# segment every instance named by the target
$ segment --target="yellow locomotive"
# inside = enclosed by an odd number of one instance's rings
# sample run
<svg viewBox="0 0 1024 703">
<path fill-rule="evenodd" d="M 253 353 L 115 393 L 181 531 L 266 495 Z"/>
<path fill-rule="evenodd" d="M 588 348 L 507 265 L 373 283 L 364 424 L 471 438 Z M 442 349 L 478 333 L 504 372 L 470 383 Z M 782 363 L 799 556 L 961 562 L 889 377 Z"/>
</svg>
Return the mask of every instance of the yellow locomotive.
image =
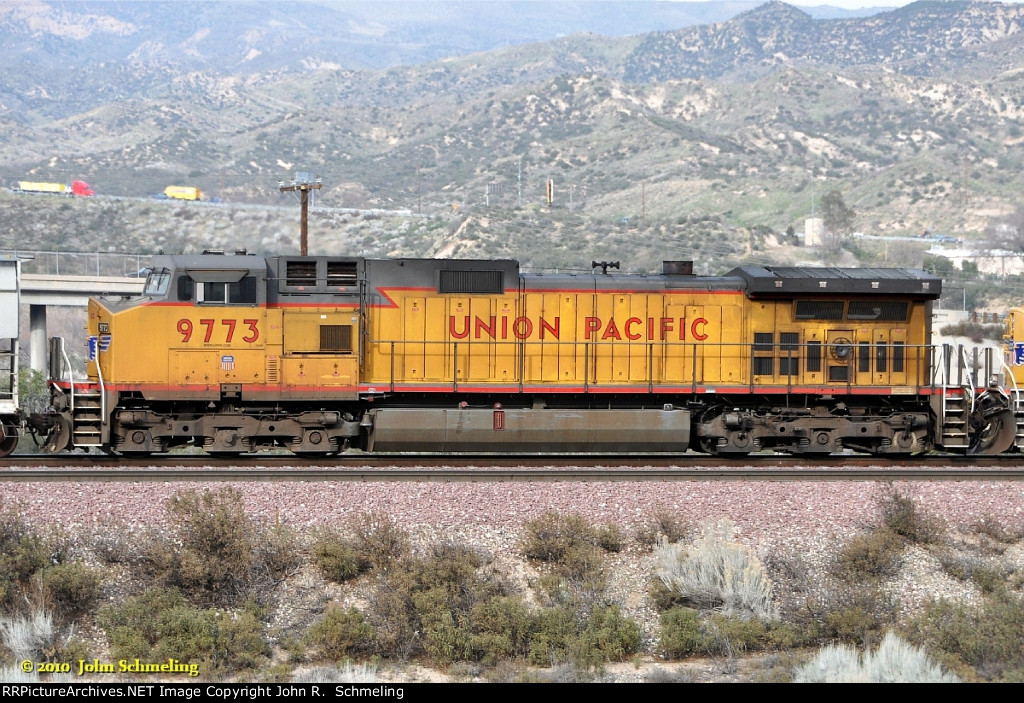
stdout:
<svg viewBox="0 0 1024 703">
<path fill-rule="evenodd" d="M 392 259 L 204 254 L 155 257 L 141 298 L 92 301 L 88 308 L 88 378 L 73 378 L 59 337 L 51 345 L 53 412 L 46 415 L 49 451 L 90 447 L 127 454 L 146 454 L 192 443 L 220 456 L 280 446 L 306 456 L 350 451 L 701 452 L 738 455 L 764 449 L 817 455 L 849 449 L 880 454 L 909 454 L 939 447 L 994 454 L 1010 447 L 1015 429 L 1003 394 L 991 394 L 981 403 L 976 383 L 952 383 L 930 341 L 932 304 L 941 292 L 941 280 L 923 271 L 746 266 L 719 277 L 693 276 L 690 262 L 666 262 L 662 275 L 611 274 L 606 263 L 585 274 L 523 274 L 516 261 Z"/>
</svg>

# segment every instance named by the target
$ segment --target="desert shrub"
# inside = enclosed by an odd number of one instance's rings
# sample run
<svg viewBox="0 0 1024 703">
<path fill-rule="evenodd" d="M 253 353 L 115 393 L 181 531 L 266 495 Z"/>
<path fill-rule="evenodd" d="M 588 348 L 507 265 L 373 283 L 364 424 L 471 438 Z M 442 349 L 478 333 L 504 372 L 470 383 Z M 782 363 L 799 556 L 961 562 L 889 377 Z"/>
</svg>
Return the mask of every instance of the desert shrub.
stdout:
<svg viewBox="0 0 1024 703">
<path fill-rule="evenodd" d="M 1001 589 L 994 592 L 983 607 L 973 607 L 944 600 L 931 602 L 905 629 L 909 639 L 933 652 L 947 654 L 943 662 L 950 670 L 961 671 L 964 665 L 970 668 L 969 674 L 982 680 L 1005 681 L 1019 681 L 1024 679 L 1024 596 Z"/>
<path fill-rule="evenodd" d="M 51 613 L 41 610 L 36 610 L 24 616 L 0 617 L 0 641 L 16 660 L 46 661 L 45 652 L 53 648 L 59 635 Z"/>
<path fill-rule="evenodd" d="M 695 609 L 684 607 L 674 607 L 661 614 L 659 626 L 659 646 L 662 653 L 669 659 L 676 659 L 696 654 L 704 650 L 705 642 L 699 612 Z"/>
<path fill-rule="evenodd" d="M 803 655 L 798 655 L 796 651 L 786 650 L 764 656 L 758 670 L 751 679 L 751 683 L 792 683 L 795 669 L 798 662 L 803 660 Z"/>
<path fill-rule="evenodd" d="M 433 544 L 427 555 L 420 557 L 409 556 L 380 573 L 370 598 L 369 617 L 375 631 L 374 640 L 376 651 L 382 655 L 404 657 L 423 653 L 439 664 L 446 665 L 456 661 L 495 658 L 501 654 L 488 652 L 483 645 L 502 641 L 492 630 L 495 620 L 485 617 L 478 621 L 473 615 L 494 615 L 480 604 L 511 596 L 508 587 L 492 573 L 479 573 L 485 561 L 482 555 L 467 547 L 451 542 Z M 494 608 L 510 610 L 508 603 Z"/>
<path fill-rule="evenodd" d="M 577 626 L 577 612 L 571 608 L 562 606 L 541 609 L 534 617 L 533 634 L 531 639 L 529 660 L 535 665 L 546 665 L 570 659 L 570 646 L 576 639 L 578 633 Z"/>
<path fill-rule="evenodd" d="M 8 610 L 18 602 L 20 596 L 28 587 L 33 576 L 39 571 L 56 561 L 53 549 L 46 538 L 36 532 L 12 509 L 5 509 L 0 515 L 0 608 Z"/>
<path fill-rule="evenodd" d="M 505 659 L 498 661 L 495 665 L 484 672 L 484 676 L 489 683 L 536 683 L 541 682 L 541 673 L 522 660 L 511 660 Z"/>
<path fill-rule="evenodd" d="M 847 580 L 844 570 L 833 563 L 823 570 L 809 565 L 800 553 L 795 551 L 788 553 L 772 553 L 765 560 L 779 586 L 779 611 L 781 620 L 793 626 L 806 644 L 824 644 L 838 641 L 859 643 L 865 646 L 877 643 L 886 630 L 895 623 L 899 614 L 899 603 L 895 596 L 884 589 L 881 581 L 873 578 Z"/>
<path fill-rule="evenodd" d="M 623 540 L 620 528 L 614 524 L 609 524 L 596 527 L 594 532 L 596 545 L 606 552 L 613 553 L 617 553 L 621 551 L 623 546 Z"/>
<path fill-rule="evenodd" d="M 607 588 L 608 574 L 604 554 L 598 547 L 588 544 L 581 544 L 573 547 L 562 556 L 561 561 L 551 565 L 550 570 L 539 579 L 538 585 L 551 603 L 580 608 L 586 608 L 600 601 Z"/>
<path fill-rule="evenodd" d="M 577 514 L 564 515 L 551 511 L 535 519 L 527 521 L 524 527 L 525 532 L 522 543 L 522 550 L 527 558 L 550 563 L 563 563 L 572 559 L 575 552 L 596 547 L 606 549 L 609 544 L 612 548 L 607 551 L 618 551 L 621 547 L 621 536 L 616 527 L 610 526 L 599 529 L 594 527 L 584 518 Z"/>
<path fill-rule="evenodd" d="M 329 607 L 322 619 L 309 628 L 304 639 L 307 644 L 318 649 L 323 657 L 335 661 L 340 661 L 356 653 L 369 651 L 372 646 L 374 630 L 363 614 L 355 608 Z"/>
<path fill-rule="evenodd" d="M 383 513 L 367 513 L 355 516 L 348 522 L 347 531 L 329 528 L 320 529 L 314 533 L 313 553 L 315 561 L 327 579 L 339 583 L 353 578 L 373 568 L 383 568 L 391 562 L 401 560 L 409 551 L 409 537 L 391 517 Z"/>
<path fill-rule="evenodd" d="M 394 658 L 404 661 L 422 651 L 422 639 L 418 628 L 419 621 L 414 605 L 408 595 L 408 588 L 403 582 L 393 583 L 384 577 L 378 577 L 378 581 L 374 587 L 369 597 L 368 617 L 374 629 L 374 651 L 382 656 Z"/>
<path fill-rule="evenodd" d="M 266 662 L 271 650 L 264 634 L 264 628 L 259 616 L 261 611 L 250 602 L 249 607 L 233 613 L 220 610 L 207 612 L 212 619 L 214 631 L 212 655 L 212 667 L 214 671 L 258 670 Z"/>
<path fill-rule="evenodd" d="M 795 671 L 793 682 L 802 683 L 954 683 L 959 681 L 958 677 L 944 671 L 940 665 L 932 662 L 924 651 L 911 645 L 890 632 L 886 635 L 877 649 L 859 654 L 854 647 L 843 645 L 830 645 L 821 649 L 812 660 Z"/>
<path fill-rule="evenodd" d="M 0 617 L 0 644 L 11 656 L 17 662 L 28 660 L 35 662 L 71 662 L 87 658 L 89 650 L 85 643 L 73 636 L 73 628 L 66 631 L 57 626 L 53 617 L 48 611 L 32 608 L 27 614 L 8 617 Z M 57 676 L 49 675 L 45 678 L 51 682 L 69 678 L 63 675 Z M 0 677 L 0 681 L 9 681 Z"/>
<path fill-rule="evenodd" d="M 730 656 L 750 651 L 781 650 L 801 646 L 806 643 L 805 635 L 796 626 L 776 620 L 737 617 L 714 612 L 706 618 L 703 626 L 707 642 L 706 648 L 707 654 Z"/>
<path fill-rule="evenodd" d="M 742 546 L 733 541 L 734 529 L 728 521 L 704 524 L 702 535 L 689 550 L 677 544 L 661 542 L 655 550 L 658 577 L 669 591 L 679 596 L 681 602 L 702 609 L 717 609 L 726 613 L 767 618 L 775 617 L 772 599 L 772 584 L 760 562 Z"/>
<path fill-rule="evenodd" d="M 644 683 L 657 684 L 694 683 L 693 677 L 687 672 L 679 670 L 670 670 L 659 667 L 655 667 L 646 673 L 644 679 Z"/>
<path fill-rule="evenodd" d="M 987 516 L 975 522 L 972 526 L 978 537 L 978 546 L 985 553 L 1000 555 L 1004 554 L 1009 546 L 1016 544 L 1024 537 L 1024 532 L 1018 527 L 1006 526 L 994 518 Z"/>
<path fill-rule="evenodd" d="M 786 649 L 803 645 L 806 640 L 805 634 L 796 626 L 776 620 L 767 620 L 730 616 L 722 614 L 711 614 L 703 617 L 695 608 L 675 607 L 661 614 L 659 628 L 659 648 L 667 658 L 679 658 L 700 654 L 734 656 L 742 652 Z"/>
<path fill-rule="evenodd" d="M 497 596 L 475 603 L 470 613 L 473 630 L 470 642 L 473 657 L 486 666 L 495 666 L 502 660 L 524 657 L 528 654 L 532 627 L 532 619 L 529 609 L 521 597 L 509 596 Z"/>
<path fill-rule="evenodd" d="M 535 672 L 528 676 L 521 682 L 563 684 L 597 683 L 599 674 L 585 667 L 581 667 L 572 662 L 553 661 L 549 669 Z"/>
<path fill-rule="evenodd" d="M 596 607 L 592 610 L 580 637 L 583 651 L 594 653 L 598 658 L 594 663 L 608 661 L 621 661 L 638 650 L 641 642 L 641 631 L 638 622 L 624 615 L 619 605 L 607 604 Z"/>
<path fill-rule="evenodd" d="M 564 606 L 542 609 L 535 617 L 534 634 L 530 645 L 529 662 L 539 665 L 545 665 L 555 662 L 569 662 L 578 671 L 589 671 L 600 668 L 605 662 L 621 660 L 638 650 L 640 642 L 640 629 L 638 623 L 623 615 L 618 605 L 602 605 L 592 609 L 586 617 L 581 619 L 578 610 Z"/>
<path fill-rule="evenodd" d="M 260 620 L 251 608 L 237 614 L 215 609 L 200 610 L 175 588 L 151 587 L 137 597 L 127 599 L 121 606 L 108 605 L 98 610 L 97 621 L 107 634 L 113 658 L 160 661 L 170 659 L 199 665 L 204 673 L 216 674 L 257 667 L 266 661 L 269 650 Z"/>
<path fill-rule="evenodd" d="M 872 579 L 880 579 L 892 576 L 897 573 L 902 562 L 901 558 L 905 543 L 897 534 L 886 528 L 880 528 L 867 533 L 855 535 L 840 549 L 834 564 L 834 573 L 840 578 L 852 582 L 867 578 Z"/>
<path fill-rule="evenodd" d="M 946 573 L 961 581 L 971 581 L 982 591 L 986 593 L 992 593 L 1004 586 L 1013 572 L 1012 568 L 1006 564 L 992 558 L 971 554 L 962 554 L 950 551 L 943 551 L 938 554 L 938 558 Z"/>
<path fill-rule="evenodd" d="M 946 523 L 939 517 L 926 514 L 921 511 L 911 497 L 899 491 L 889 483 L 877 501 L 884 527 L 893 533 L 913 543 L 924 544 L 936 544 L 946 535 Z"/>
<path fill-rule="evenodd" d="M 101 579 L 98 571 L 80 563 L 73 562 L 49 566 L 36 573 L 35 577 L 47 603 L 56 612 L 65 617 L 73 619 L 92 610 L 101 593 Z"/>
<path fill-rule="evenodd" d="M 167 503 L 172 525 L 171 534 L 164 536 L 154 535 L 143 545 L 139 566 L 155 585 L 175 588 L 200 605 L 236 606 L 251 598 L 263 603 L 286 575 L 300 563 L 297 541 L 291 532 L 283 528 L 265 528 L 254 523 L 244 511 L 241 494 L 231 487 L 217 492 L 177 492 Z"/>
<path fill-rule="evenodd" d="M 31 684 L 40 682 L 39 674 L 34 671 L 30 672 L 24 672 L 18 664 L 5 664 L 0 667 L 0 680 L 7 684 Z"/>
<path fill-rule="evenodd" d="M 665 611 L 677 607 L 686 607 L 687 599 L 683 596 L 670 589 L 659 577 L 652 580 L 648 591 L 649 597 L 658 611 Z"/>
<path fill-rule="evenodd" d="M 636 539 L 640 544 L 652 548 L 662 540 L 671 543 L 684 542 L 693 532 L 692 526 L 680 521 L 672 512 L 665 509 L 658 509 L 653 514 L 648 522 L 638 527 L 636 531 Z"/>
<path fill-rule="evenodd" d="M 357 515 L 350 521 L 349 528 L 353 535 L 352 543 L 359 557 L 369 563 L 372 568 L 383 568 L 391 562 L 400 559 L 409 552 L 409 538 L 407 533 L 399 527 L 394 518 L 385 513 L 374 512 Z"/>
<path fill-rule="evenodd" d="M 607 587 L 607 572 L 604 553 L 621 549 L 621 536 L 615 527 L 595 528 L 578 514 L 561 515 L 553 511 L 525 523 L 522 549 L 527 558 L 542 562 L 548 566 L 537 584 L 552 605 L 583 609 L 585 616 L 589 609 L 600 602 Z"/>
<path fill-rule="evenodd" d="M 127 564 L 136 560 L 138 556 L 138 544 L 124 526 L 106 525 L 102 530 L 94 535 L 89 542 L 89 546 L 95 555 L 105 564 Z"/>
<path fill-rule="evenodd" d="M 347 538 L 335 530 L 320 530 L 315 533 L 312 549 L 314 560 L 327 580 L 339 583 L 352 579 L 368 570 L 372 564 L 360 553 L 352 540 Z"/>
<path fill-rule="evenodd" d="M 375 683 L 377 679 L 377 666 L 370 664 L 358 664 L 346 663 L 341 667 L 318 667 L 296 675 L 290 681 L 294 683 L 308 683 L 312 684 L 329 683 Z"/>
</svg>

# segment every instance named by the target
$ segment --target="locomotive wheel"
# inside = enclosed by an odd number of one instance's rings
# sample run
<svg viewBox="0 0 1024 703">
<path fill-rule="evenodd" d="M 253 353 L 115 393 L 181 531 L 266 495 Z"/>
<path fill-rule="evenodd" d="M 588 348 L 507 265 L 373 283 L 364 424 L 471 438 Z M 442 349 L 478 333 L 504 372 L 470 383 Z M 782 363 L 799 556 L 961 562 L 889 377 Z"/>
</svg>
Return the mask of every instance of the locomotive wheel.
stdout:
<svg viewBox="0 0 1024 703">
<path fill-rule="evenodd" d="M 967 454 L 993 455 L 1002 453 L 1008 450 L 1013 446 L 1016 436 L 1016 425 L 1014 413 L 1011 409 L 1004 409 L 986 418 L 987 424 L 975 433 Z"/>
<path fill-rule="evenodd" d="M 19 437 L 18 426 L 12 422 L 5 420 L 2 424 L 2 436 L 0 436 L 0 459 L 9 456 L 17 446 Z"/>
</svg>

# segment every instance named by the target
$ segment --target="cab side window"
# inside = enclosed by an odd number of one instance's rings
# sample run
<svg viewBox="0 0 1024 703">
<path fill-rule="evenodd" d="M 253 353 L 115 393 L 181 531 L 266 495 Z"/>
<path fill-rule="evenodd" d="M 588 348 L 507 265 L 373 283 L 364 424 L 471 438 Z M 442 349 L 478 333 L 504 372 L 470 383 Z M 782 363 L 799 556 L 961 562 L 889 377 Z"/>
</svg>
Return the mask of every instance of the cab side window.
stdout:
<svg viewBox="0 0 1024 703">
<path fill-rule="evenodd" d="M 193 301 L 195 293 L 195 283 L 191 277 L 185 275 L 178 278 L 177 295 L 179 301 Z"/>
<path fill-rule="evenodd" d="M 254 304 L 258 303 L 257 294 L 257 282 L 255 277 L 247 276 L 236 282 L 209 281 L 199 282 L 186 275 L 178 279 L 178 300 L 207 304 Z"/>
</svg>

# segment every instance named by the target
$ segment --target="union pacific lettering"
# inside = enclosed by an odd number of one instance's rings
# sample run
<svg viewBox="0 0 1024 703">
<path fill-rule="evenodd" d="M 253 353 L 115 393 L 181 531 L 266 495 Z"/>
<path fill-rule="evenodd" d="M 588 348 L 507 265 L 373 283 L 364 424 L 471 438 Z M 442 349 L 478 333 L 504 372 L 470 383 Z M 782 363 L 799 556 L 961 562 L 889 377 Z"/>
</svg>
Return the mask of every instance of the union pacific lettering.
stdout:
<svg viewBox="0 0 1024 703">
<path fill-rule="evenodd" d="M 624 320 L 588 316 L 583 319 L 584 341 L 684 341 L 688 340 L 703 341 L 709 337 L 705 330 L 709 320 L 702 317 L 691 319 L 670 317 L 654 318 L 631 317 Z M 561 332 L 560 316 L 549 319 L 542 317 L 535 320 L 525 316 L 513 317 L 507 316 L 471 317 L 467 315 L 460 317 L 452 315 L 449 319 L 449 334 L 456 339 L 466 339 L 523 340 L 532 338 L 536 332 L 537 338 L 559 340 Z"/>
</svg>

